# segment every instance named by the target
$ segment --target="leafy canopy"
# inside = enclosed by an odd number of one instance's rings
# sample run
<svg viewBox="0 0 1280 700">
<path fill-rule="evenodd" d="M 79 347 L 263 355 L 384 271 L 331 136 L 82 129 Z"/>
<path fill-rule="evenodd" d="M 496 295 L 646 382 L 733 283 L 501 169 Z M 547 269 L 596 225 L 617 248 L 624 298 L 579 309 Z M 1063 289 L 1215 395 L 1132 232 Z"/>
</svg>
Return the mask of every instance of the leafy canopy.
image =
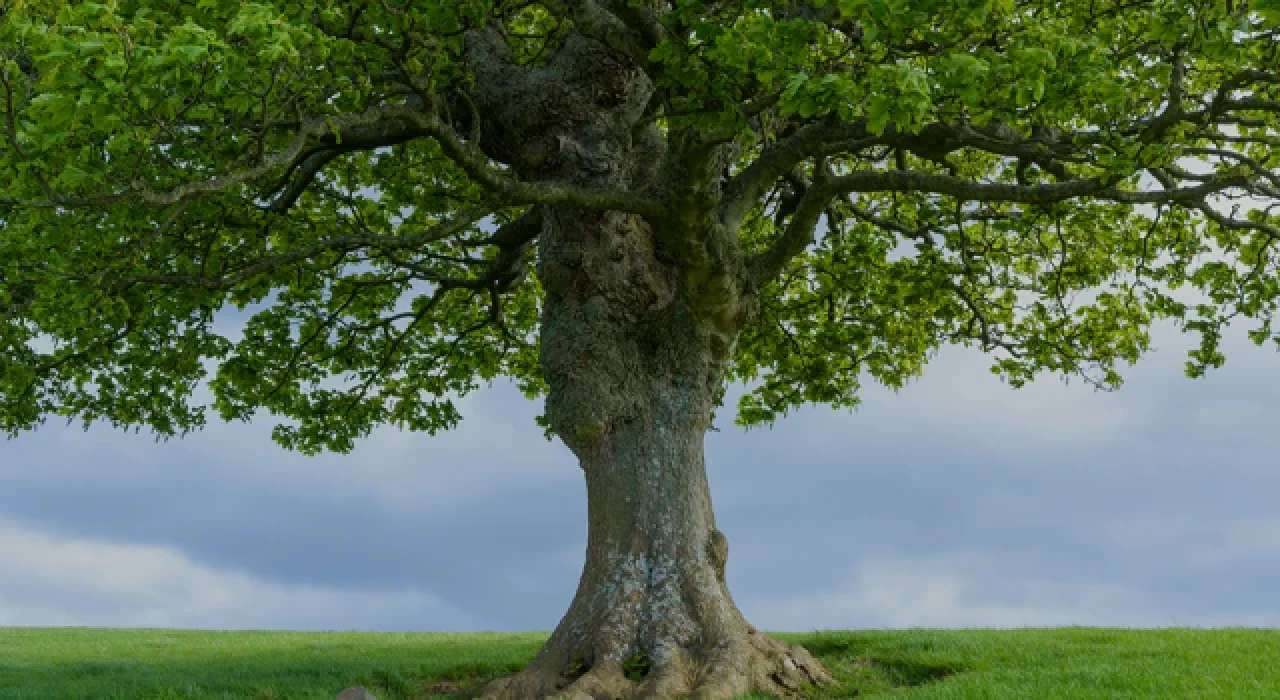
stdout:
<svg viewBox="0 0 1280 700">
<path fill-rule="evenodd" d="M 1280 1 L 1189 0 L 818 0 L 800 1 L 460 0 L 453 2 L 306 0 L 0 0 L 0 425 L 12 435 L 54 414 L 178 434 L 202 426 L 205 408 L 194 390 L 210 373 L 214 407 L 224 419 L 247 419 L 263 408 L 287 419 L 274 436 L 289 448 L 347 450 L 378 423 L 435 432 L 459 419 L 451 398 L 501 374 L 514 377 L 531 397 L 545 390 L 536 357 L 540 286 L 529 265 L 538 207 L 566 205 L 626 211 L 665 226 L 666 203 L 655 189 L 613 191 L 528 179 L 483 146 L 480 123 L 462 110 L 476 86 L 467 42 L 487 27 L 517 64 L 543 65 L 575 32 L 595 39 L 639 66 L 657 88 L 645 118 L 659 125 L 674 163 L 731 145 L 731 166 L 701 206 L 716 225 L 689 236 L 726 235 L 748 261 L 742 289 L 759 303 L 738 341 L 730 376 L 760 380 L 739 406 L 739 423 L 763 423 L 801 402 L 853 406 L 861 377 L 900 387 L 944 343 L 976 344 L 995 353 L 994 370 L 1018 385 L 1042 370 L 1083 376 L 1102 388 L 1120 385 L 1117 367 L 1146 351 L 1152 321 L 1171 317 L 1203 339 L 1187 364 L 1192 376 L 1224 362 L 1217 342 L 1232 317 L 1254 319 L 1252 339 L 1280 341 L 1272 322 L 1280 294 L 1274 247 L 1280 229 Z M 230 305 L 248 315 L 242 334 L 218 314 Z M 1175 294 L 1182 287 L 1198 291 L 1199 304 Z"/>
</svg>

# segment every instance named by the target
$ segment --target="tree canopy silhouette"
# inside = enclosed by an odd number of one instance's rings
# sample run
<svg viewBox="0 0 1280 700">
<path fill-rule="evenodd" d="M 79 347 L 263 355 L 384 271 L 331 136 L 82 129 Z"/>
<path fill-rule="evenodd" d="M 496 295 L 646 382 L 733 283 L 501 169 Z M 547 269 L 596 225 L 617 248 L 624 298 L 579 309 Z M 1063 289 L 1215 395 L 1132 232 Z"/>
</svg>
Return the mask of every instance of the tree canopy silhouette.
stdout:
<svg viewBox="0 0 1280 700">
<path fill-rule="evenodd" d="M 1187 365 L 1193 377 L 1224 362 L 1218 346 L 1225 323 L 1244 317 L 1256 342 L 1280 341 L 1272 322 L 1280 294 L 1280 4 L 1275 0 L 900 0 L 102 0 L 0 0 L 0 427 L 16 435 L 55 415 L 179 436 L 203 425 L 209 408 L 228 421 L 274 413 L 276 441 L 304 452 L 351 450 L 379 424 L 434 433 L 460 420 L 452 400 L 499 376 L 513 377 L 530 398 L 545 396 L 544 426 L 578 457 L 588 485 L 587 562 L 571 608 L 532 666 L 487 688 L 487 698 L 732 696 L 753 691 L 786 695 L 830 677 L 805 651 L 758 633 L 741 616 L 723 582 L 728 543 L 713 521 L 702 443 L 729 380 L 749 383 L 735 414 L 740 425 L 764 424 L 805 402 L 851 407 L 864 380 L 901 387 L 942 344 L 976 345 L 992 353 L 994 370 L 1018 386 L 1042 371 L 1080 377 L 1102 389 L 1120 386 L 1120 368 L 1148 350 L 1151 323 L 1170 318 L 1201 338 Z M 242 330 L 219 321 L 230 306 L 248 314 Z M 206 380 L 214 400 L 205 407 L 194 390 Z"/>
</svg>

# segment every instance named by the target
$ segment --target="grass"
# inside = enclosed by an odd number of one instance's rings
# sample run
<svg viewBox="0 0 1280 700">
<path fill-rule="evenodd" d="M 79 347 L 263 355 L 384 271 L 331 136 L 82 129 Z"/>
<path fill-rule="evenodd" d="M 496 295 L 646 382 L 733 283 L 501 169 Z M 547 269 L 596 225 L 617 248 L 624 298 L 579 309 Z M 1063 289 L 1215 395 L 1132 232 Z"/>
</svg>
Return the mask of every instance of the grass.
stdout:
<svg viewBox="0 0 1280 700">
<path fill-rule="evenodd" d="M 0 700 L 330 700 L 345 686 L 364 684 L 382 700 L 462 698 L 488 678 L 520 668 L 537 651 L 544 634 L 220 632 L 163 630 L 0 628 Z M 826 662 L 842 683 L 814 698 L 1007 699 L 1176 699 L 1181 698 L 1280 699 L 1280 630 L 1132 630 L 1085 628 L 929 631 L 925 630 L 833 632 L 777 635 L 803 644 Z"/>
</svg>

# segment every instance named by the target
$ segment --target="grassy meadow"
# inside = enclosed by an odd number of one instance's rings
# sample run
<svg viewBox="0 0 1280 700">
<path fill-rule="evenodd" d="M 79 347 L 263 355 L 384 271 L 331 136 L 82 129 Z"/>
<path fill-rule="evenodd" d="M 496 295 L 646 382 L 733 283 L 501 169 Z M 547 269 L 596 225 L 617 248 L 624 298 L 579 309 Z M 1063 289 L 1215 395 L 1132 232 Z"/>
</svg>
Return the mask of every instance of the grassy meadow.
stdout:
<svg viewBox="0 0 1280 700">
<path fill-rule="evenodd" d="M 545 633 L 214 632 L 208 631 L 70 628 L 0 628 L 0 700 L 331 700 L 344 686 L 365 685 L 381 700 L 467 699 L 488 678 L 522 667 L 536 651 Z M 1014 630 L 914 630 L 828 632 L 777 635 L 803 644 L 822 659 L 840 680 L 839 686 L 814 694 L 814 698 L 995 699 L 1133 699 L 1218 698 L 1237 700 L 1280 699 L 1280 630 L 1227 629 L 1223 630 L 1062 628 Z"/>
</svg>

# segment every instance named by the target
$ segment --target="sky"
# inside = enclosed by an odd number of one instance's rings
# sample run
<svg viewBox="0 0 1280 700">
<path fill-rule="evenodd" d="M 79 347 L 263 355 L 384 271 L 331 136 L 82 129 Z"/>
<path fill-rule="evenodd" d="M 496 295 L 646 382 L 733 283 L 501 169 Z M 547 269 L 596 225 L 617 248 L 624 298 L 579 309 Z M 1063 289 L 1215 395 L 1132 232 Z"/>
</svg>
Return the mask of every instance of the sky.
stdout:
<svg viewBox="0 0 1280 700">
<path fill-rule="evenodd" d="M 928 367 L 924 377 L 898 393 L 868 385 L 856 413 L 809 406 L 764 429 L 739 430 L 724 410 L 706 444 L 717 521 L 732 545 L 726 576 L 740 606 L 755 625 L 772 630 L 923 627 L 1114 626 L 1280 626 L 1280 390 L 1280 355 L 1234 334 L 1227 339 L 1228 365 L 1198 381 L 1182 376 L 1187 337 L 1161 326 L 1154 352 L 1127 373 L 1123 389 L 1109 394 L 1049 376 L 1019 391 L 1000 383 L 977 350 L 945 349 Z M 460 427 L 435 437 L 381 428 L 348 455 L 301 456 L 271 442 L 269 417 L 246 425 L 217 423 L 185 439 L 157 444 L 151 436 L 53 422 L 0 447 L 0 625 L 287 629 L 476 630 L 552 629 L 576 586 L 585 547 L 585 495 L 580 471 L 564 446 L 545 440 L 533 419 L 540 409 L 506 382 L 464 398 Z"/>
</svg>

